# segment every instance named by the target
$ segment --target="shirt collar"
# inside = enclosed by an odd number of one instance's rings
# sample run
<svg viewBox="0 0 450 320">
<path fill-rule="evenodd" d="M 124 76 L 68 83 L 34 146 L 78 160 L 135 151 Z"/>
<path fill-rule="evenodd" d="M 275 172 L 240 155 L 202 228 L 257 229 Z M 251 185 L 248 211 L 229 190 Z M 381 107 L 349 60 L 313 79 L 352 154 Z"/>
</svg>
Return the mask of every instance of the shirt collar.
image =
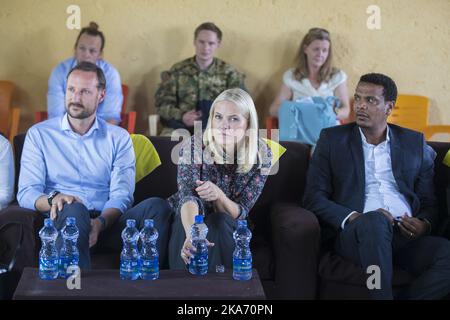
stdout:
<svg viewBox="0 0 450 320">
<path fill-rule="evenodd" d="M 199 65 L 198 65 L 196 61 L 196 57 L 195 54 L 191 61 L 192 65 L 199 71 L 201 71 L 209 73 L 213 71 L 214 71 L 215 67 L 217 63 L 217 58 L 215 57 L 213 58 L 213 62 L 209 65 L 207 69 L 203 70 L 201 70 Z"/>
<path fill-rule="evenodd" d="M 363 145 L 373 145 L 368 143 L 366 138 L 363 132 L 362 131 L 361 127 L 358 127 L 361 137 Z M 386 140 L 381 143 L 382 144 L 386 143 L 386 144 L 390 142 L 389 125 L 387 125 L 386 134 Z"/>
<path fill-rule="evenodd" d="M 64 131 L 68 131 L 73 132 L 73 133 L 78 135 L 78 133 L 74 132 L 68 120 L 68 115 L 67 113 L 62 117 L 61 126 L 61 130 Z M 98 122 L 98 118 L 96 116 L 93 124 L 86 134 L 82 136 L 89 136 L 93 132 L 99 128 Z"/>
</svg>

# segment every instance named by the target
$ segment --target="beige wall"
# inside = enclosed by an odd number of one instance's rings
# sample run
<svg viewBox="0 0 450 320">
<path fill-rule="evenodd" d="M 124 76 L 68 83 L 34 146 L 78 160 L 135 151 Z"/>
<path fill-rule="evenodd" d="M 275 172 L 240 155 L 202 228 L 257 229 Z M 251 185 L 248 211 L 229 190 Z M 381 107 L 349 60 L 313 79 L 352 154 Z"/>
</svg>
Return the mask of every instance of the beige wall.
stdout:
<svg viewBox="0 0 450 320">
<path fill-rule="evenodd" d="M 21 130 L 26 130 L 33 120 L 33 111 L 45 109 L 47 82 L 50 72 L 55 65 L 71 55 L 78 30 L 67 30 L 66 25 L 66 9 L 71 3 L 81 6 L 81 25 L 85 27 L 91 19 L 97 21 L 106 36 L 105 58 L 119 70 L 123 83 L 130 85 L 129 109 L 138 111 L 138 131 L 146 133 L 147 128 L 146 115 L 155 112 L 153 96 L 162 70 L 169 68 L 175 62 L 193 54 L 192 32 L 200 22 L 212 21 L 219 25 L 225 33 L 219 56 L 247 74 L 247 86 L 255 99 L 261 120 L 267 113 L 267 109 L 281 82 L 282 73 L 291 66 L 300 39 L 310 27 L 319 26 L 330 29 L 334 42 L 335 64 L 349 74 L 349 90 L 352 94 L 359 75 L 373 71 L 389 74 L 396 80 L 400 92 L 425 95 L 431 98 L 430 123 L 450 123 L 450 83 L 450 0 L 272 0 L 105 0 L 90 1 L 60 0 L 0 0 L 0 78 L 14 81 L 19 88 L 14 101 L 23 108 Z M 373 3 L 381 8 L 381 30 L 368 30 L 366 26 L 367 15 L 366 8 Z"/>
</svg>

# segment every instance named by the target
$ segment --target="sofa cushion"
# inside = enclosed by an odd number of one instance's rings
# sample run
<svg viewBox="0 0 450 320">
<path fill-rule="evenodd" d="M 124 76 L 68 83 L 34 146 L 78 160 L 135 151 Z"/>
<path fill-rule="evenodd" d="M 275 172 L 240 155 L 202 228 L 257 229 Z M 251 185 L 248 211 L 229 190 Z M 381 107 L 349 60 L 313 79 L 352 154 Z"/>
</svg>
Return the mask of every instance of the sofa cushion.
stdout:
<svg viewBox="0 0 450 320">
<path fill-rule="evenodd" d="M 261 280 L 274 280 L 274 260 L 272 248 L 271 244 L 263 238 L 258 236 L 252 238 L 251 247 L 253 263 L 253 268 L 257 269 L 259 276 Z"/>
<path fill-rule="evenodd" d="M 300 143 L 283 141 L 279 143 L 287 149 L 283 155 L 271 170 L 271 173 L 277 173 L 269 176 L 259 198 L 250 212 L 249 216 L 255 226 L 256 232 L 264 234 L 266 237 L 270 235 L 270 230 L 271 226 L 269 213 L 273 204 L 279 202 L 300 204 L 302 200 L 306 179 L 306 174 L 308 166 L 310 154 L 309 147 Z"/>
</svg>

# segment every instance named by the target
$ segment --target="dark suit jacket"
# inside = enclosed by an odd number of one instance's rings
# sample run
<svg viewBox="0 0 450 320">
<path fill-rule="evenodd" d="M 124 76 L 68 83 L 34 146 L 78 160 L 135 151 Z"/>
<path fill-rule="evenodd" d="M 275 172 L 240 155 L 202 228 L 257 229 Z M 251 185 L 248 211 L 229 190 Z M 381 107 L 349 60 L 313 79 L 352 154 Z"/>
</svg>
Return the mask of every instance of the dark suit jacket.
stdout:
<svg viewBox="0 0 450 320">
<path fill-rule="evenodd" d="M 341 222 L 353 211 L 363 212 L 365 196 L 365 176 L 364 157 L 361 136 L 356 122 L 345 125 L 338 126 L 322 130 L 308 172 L 306 189 L 304 197 L 304 207 L 315 213 L 318 217 L 322 227 L 323 241 L 331 240 L 341 228 Z M 436 228 L 437 211 L 433 180 L 435 151 L 426 144 L 422 133 L 417 132 L 394 125 L 389 124 L 392 171 L 399 189 L 409 203 L 414 217 L 427 219 L 432 225 L 432 229 Z"/>
</svg>

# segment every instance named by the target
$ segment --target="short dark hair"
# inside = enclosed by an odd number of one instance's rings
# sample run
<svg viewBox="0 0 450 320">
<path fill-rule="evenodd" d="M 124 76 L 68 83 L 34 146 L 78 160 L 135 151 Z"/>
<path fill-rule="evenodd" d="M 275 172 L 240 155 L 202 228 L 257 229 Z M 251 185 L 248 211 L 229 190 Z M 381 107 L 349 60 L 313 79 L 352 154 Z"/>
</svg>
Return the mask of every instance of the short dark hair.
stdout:
<svg viewBox="0 0 450 320">
<path fill-rule="evenodd" d="M 101 68 L 100 69 L 97 65 L 90 62 L 80 62 L 80 63 L 70 70 L 67 76 L 67 80 L 69 78 L 70 74 L 74 71 L 78 70 L 88 72 L 92 72 L 96 73 L 98 82 L 97 87 L 99 89 L 105 89 L 106 85 L 106 81 L 105 76 Z"/>
<path fill-rule="evenodd" d="M 94 22 L 90 22 L 88 27 L 86 27 L 82 28 L 77 38 L 75 45 L 75 50 L 77 46 L 81 35 L 85 33 L 91 36 L 99 36 L 101 39 L 101 50 L 102 52 L 105 45 L 105 38 L 102 32 L 98 30 L 99 28 L 98 24 Z"/>
<path fill-rule="evenodd" d="M 204 23 L 203 23 L 196 28 L 194 34 L 194 38 L 195 40 L 200 32 L 200 31 L 205 30 L 215 32 L 219 41 L 219 43 L 222 39 L 222 32 L 214 23 L 210 22 L 206 22 Z"/>
<path fill-rule="evenodd" d="M 383 74 L 375 73 L 370 73 L 362 76 L 360 78 L 359 82 L 371 83 L 372 84 L 381 85 L 383 88 L 383 94 L 385 101 L 391 101 L 395 103 L 397 98 L 397 87 L 394 81 L 389 77 Z"/>
</svg>

